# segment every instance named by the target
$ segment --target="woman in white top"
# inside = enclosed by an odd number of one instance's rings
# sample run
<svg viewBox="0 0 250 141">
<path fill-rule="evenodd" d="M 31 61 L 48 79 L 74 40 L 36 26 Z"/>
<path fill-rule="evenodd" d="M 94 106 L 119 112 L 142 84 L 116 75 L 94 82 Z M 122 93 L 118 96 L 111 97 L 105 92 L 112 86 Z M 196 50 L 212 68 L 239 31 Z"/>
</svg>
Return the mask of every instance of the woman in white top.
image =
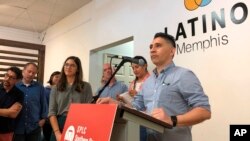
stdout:
<svg viewBox="0 0 250 141">
<path fill-rule="evenodd" d="M 130 83 L 129 89 L 128 93 L 133 97 L 140 91 L 144 82 L 149 76 L 150 75 L 147 69 L 147 62 L 145 58 L 141 56 L 135 56 L 134 59 L 138 59 L 139 64 L 131 63 L 131 64 L 133 71 L 136 77 L 135 76 L 135 80 Z M 140 126 L 140 141 L 145 141 L 147 137 L 146 130 L 146 128 L 142 126 Z"/>
<path fill-rule="evenodd" d="M 147 62 L 145 58 L 141 56 L 135 56 L 134 59 L 138 59 L 139 64 L 131 63 L 132 68 L 134 73 L 136 77 L 135 76 L 135 80 L 134 80 L 130 83 L 129 90 L 129 94 L 134 97 L 141 89 L 143 83 L 149 76 L 150 75 L 147 69 Z"/>
</svg>

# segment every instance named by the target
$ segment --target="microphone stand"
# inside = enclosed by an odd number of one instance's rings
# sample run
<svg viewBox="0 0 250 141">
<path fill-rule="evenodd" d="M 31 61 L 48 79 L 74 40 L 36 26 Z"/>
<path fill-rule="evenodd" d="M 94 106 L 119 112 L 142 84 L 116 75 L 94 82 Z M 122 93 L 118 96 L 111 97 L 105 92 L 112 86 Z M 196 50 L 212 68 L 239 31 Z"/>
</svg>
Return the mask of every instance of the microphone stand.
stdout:
<svg viewBox="0 0 250 141">
<path fill-rule="evenodd" d="M 103 91 L 110 83 L 110 82 L 115 75 L 119 70 L 121 67 L 122 66 L 124 66 L 122 65 L 128 61 L 124 59 L 120 62 L 120 63 L 116 68 L 116 69 L 112 75 L 106 83 L 100 90 L 100 92 L 99 90 L 97 95 L 92 97 L 92 99 L 91 103 L 96 103 L 97 100 L 100 96 Z"/>
</svg>

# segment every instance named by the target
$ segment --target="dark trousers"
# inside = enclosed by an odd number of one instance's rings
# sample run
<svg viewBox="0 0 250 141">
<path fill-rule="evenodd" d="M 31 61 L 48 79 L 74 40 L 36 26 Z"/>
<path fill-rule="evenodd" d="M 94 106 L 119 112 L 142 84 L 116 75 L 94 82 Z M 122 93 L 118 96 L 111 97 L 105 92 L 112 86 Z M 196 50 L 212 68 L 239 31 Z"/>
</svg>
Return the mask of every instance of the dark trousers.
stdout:
<svg viewBox="0 0 250 141">
<path fill-rule="evenodd" d="M 46 121 L 43 127 L 43 137 L 44 135 L 43 141 L 50 141 L 51 134 L 52 132 L 52 128 L 50 123 L 49 120 L 46 120 Z"/>
<path fill-rule="evenodd" d="M 147 134 L 146 127 L 142 126 L 140 126 L 140 141 L 146 141 L 147 139 Z"/>
<path fill-rule="evenodd" d="M 33 131 L 29 133 L 21 134 L 14 134 L 14 137 L 13 141 L 40 141 L 41 139 L 41 128 L 39 127 Z"/>
</svg>

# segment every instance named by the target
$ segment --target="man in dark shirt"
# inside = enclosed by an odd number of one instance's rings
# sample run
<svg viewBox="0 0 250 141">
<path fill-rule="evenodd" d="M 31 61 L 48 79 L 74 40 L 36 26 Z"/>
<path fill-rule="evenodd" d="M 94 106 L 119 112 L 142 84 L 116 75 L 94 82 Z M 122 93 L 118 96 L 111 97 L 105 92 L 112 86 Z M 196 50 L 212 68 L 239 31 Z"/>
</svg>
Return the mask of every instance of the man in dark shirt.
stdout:
<svg viewBox="0 0 250 141">
<path fill-rule="evenodd" d="M 20 118 L 17 120 L 15 128 L 14 139 L 13 141 L 40 141 L 41 139 L 41 128 L 44 124 L 48 114 L 48 109 L 46 101 L 46 99 L 44 91 L 44 86 L 38 82 L 34 81 L 35 77 L 38 72 L 38 66 L 34 63 L 26 63 L 22 71 L 22 76 L 23 76 L 22 80 L 17 83 L 16 86 L 24 93 L 24 97 L 23 108 L 20 113 Z"/>
<path fill-rule="evenodd" d="M 22 77 L 22 73 L 20 69 L 16 67 L 11 67 L 7 69 L 7 73 L 5 73 L 4 78 L 2 84 L 0 84 L 0 132 L 0 141 L 12 141 L 12 140 L 14 129 L 15 124 L 14 123 L 15 119 L 21 110 L 24 97 L 23 93 L 15 86 L 16 82 L 20 80 Z"/>
</svg>

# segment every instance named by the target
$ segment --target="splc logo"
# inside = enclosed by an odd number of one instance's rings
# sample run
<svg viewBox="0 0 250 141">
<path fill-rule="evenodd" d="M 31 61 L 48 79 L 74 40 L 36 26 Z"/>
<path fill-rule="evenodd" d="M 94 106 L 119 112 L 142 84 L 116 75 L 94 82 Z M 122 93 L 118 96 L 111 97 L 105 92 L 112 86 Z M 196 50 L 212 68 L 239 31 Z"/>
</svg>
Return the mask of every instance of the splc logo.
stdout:
<svg viewBox="0 0 250 141">
<path fill-rule="evenodd" d="M 212 0 L 184 0 L 184 4 L 187 10 L 192 11 L 198 8 L 199 7 L 203 7 L 209 4 Z"/>
</svg>

